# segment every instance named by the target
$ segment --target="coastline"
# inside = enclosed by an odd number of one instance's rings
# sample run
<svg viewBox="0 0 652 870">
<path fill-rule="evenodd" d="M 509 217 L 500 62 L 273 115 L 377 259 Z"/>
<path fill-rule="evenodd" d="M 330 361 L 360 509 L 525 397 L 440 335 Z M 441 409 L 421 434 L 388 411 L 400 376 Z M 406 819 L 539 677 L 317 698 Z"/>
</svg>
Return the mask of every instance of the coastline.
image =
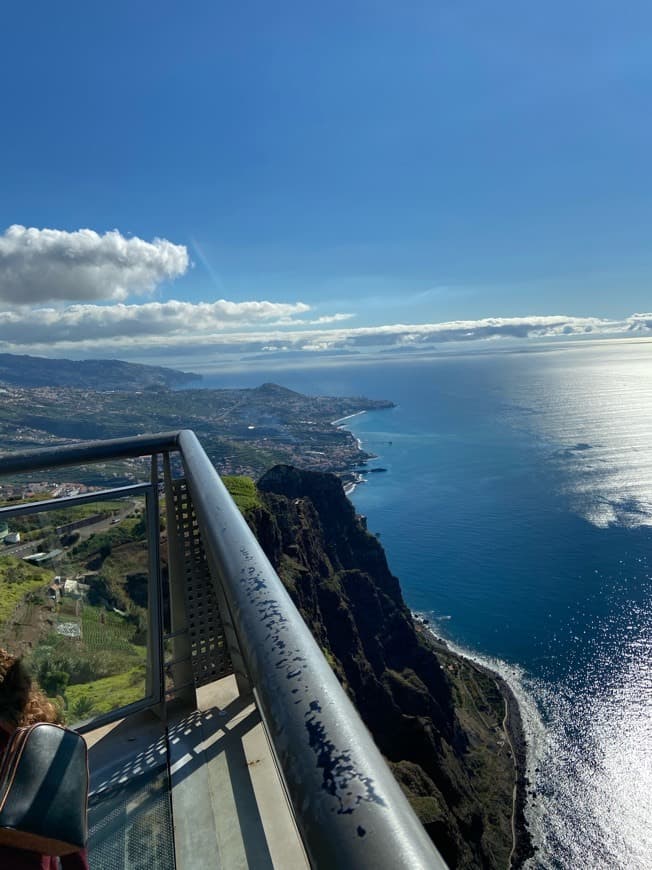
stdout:
<svg viewBox="0 0 652 870">
<path fill-rule="evenodd" d="M 536 853 L 526 818 L 527 796 L 530 783 L 528 777 L 528 746 L 525 733 L 524 720 L 516 694 L 504 677 L 489 665 L 478 660 L 469 653 L 456 647 L 434 632 L 433 627 L 413 612 L 414 626 L 435 652 L 445 653 L 447 657 L 462 660 L 467 667 L 491 680 L 494 684 L 504 704 L 504 716 L 502 720 L 502 729 L 506 744 L 510 747 L 514 766 L 512 808 L 511 817 L 512 845 L 509 861 L 509 870 L 518 870 Z M 351 471 L 355 479 L 345 484 L 345 493 L 349 497 L 358 485 L 368 480 L 359 473 Z M 362 440 L 352 432 L 358 444 L 358 448 L 362 451 Z"/>
<path fill-rule="evenodd" d="M 344 488 L 344 495 L 349 496 L 359 485 L 368 481 L 361 471 L 354 470 L 370 459 L 376 459 L 377 457 L 370 453 L 368 453 L 362 449 L 362 439 L 341 424 L 367 413 L 366 411 L 356 411 L 355 414 L 350 414 L 345 417 L 340 417 L 339 420 L 332 420 L 331 425 L 343 430 L 352 435 L 356 442 L 360 456 L 360 461 L 356 465 L 345 472 L 346 476 L 342 475 L 342 484 Z"/>
<path fill-rule="evenodd" d="M 341 425 L 347 421 L 368 413 L 364 410 L 362 410 L 330 422 L 332 425 L 349 433 L 355 440 L 357 444 L 357 448 L 361 456 L 360 462 L 356 463 L 357 468 L 369 458 L 375 458 L 363 451 L 361 439 L 343 425 Z M 345 495 L 350 496 L 358 486 L 366 482 L 366 479 L 360 471 L 356 471 L 351 467 L 344 475 L 341 475 Z"/>
<path fill-rule="evenodd" d="M 341 424 L 348 420 L 367 413 L 365 410 L 362 410 L 343 417 L 333 421 L 331 421 L 331 425 L 341 428 Z"/>
<path fill-rule="evenodd" d="M 498 672 L 475 659 L 470 655 L 453 648 L 447 641 L 435 633 L 431 626 L 417 614 L 413 613 L 415 627 L 435 652 L 444 650 L 447 655 L 463 659 L 466 664 L 494 681 L 503 699 L 505 706 L 505 716 L 503 722 L 505 736 L 512 750 L 515 774 L 512 819 L 512 831 L 513 841 L 509 869 L 514 870 L 523 867 L 524 863 L 535 854 L 535 850 L 525 814 L 529 781 L 527 775 L 527 744 L 521 711 L 516 695 L 506 681 Z"/>
<path fill-rule="evenodd" d="M 510 686 L 501 675 L 491 669 L 472 660 L 468 659 L 477 669 L 493 679 L 502 695 L 505 703 L 505 711 L 504 728 L 506 736 L 512 748 L 515 768 L 515 789 L 512 821 L 513 835 L 513 847 L 510 868 L 521 868 L 526 860 L 535 854 L 532 838 L 527 822 L 525 812 L 527 804 L 527 789 L 529 782 L 527 775 L 527 744 L 521 712 L 516 696 Z"/>
<path fill-rule="evenodd" d="M 435 652 L 444 652 L 448 655 L 462 660 L 467 666 L 493 681 L 504 703 L 505 712 L 502 724 L 505 740 L 511 749 L 514 768 L 514 781 L 511 819 L 512 845 L 509 861 L 509 870 L 519 870 L 535 853 L 525 814 L 529 781 L 527 776 L 528 760 L 527 744 L 522 714 L 516 695 L 505 679 L 494 669 L 478 661 L 469 654 L 454 648 L 445 640 L 436 634 L 430 625 L 413 613 L 415 627 Z M 345 495 L 350 496 L 358 485 L 368 480 L 360 473 L 352 470 L 353 480 L 344 484 Z M 363 452 L 362 441 L 355 433 L 351 433 L 355 437 L 359 450 Z M 334 423 L 338 424 L 360 415 L 353 414 Z"/>
<path fill-rule="evenodd" d="M 353 480 L 348 480 L 343 483 L 344 492 L 348 496 L 360 485 L 365 483 L 366 479 L 361 473 L 357 472 L 349 472 L 353 476 Z"/>
</svg>

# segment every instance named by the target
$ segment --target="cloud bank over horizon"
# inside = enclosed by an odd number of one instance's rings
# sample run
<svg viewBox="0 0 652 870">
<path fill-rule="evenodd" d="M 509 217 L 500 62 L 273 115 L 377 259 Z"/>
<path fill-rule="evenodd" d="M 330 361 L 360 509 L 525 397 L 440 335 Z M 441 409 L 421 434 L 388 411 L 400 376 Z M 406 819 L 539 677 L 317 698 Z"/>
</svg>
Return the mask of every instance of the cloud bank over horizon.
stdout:
<svg viewBox="0 0 652 870">
<path fill-rule="evenodd" d="M 39 229 L 16 224 L 9 227 L 0 237 L 0 301 L 19 306 L 58 301 L 78 302 L 107 300 L 122 301 L 132 294 L 152 293 L 160 283 L 183 275 L 190 266 L 187 248 L 156 237 L 151 243 L 137 237 L 127 238 L 116 229 L 101 235 L 89 228 L 71 232 L 55 229 Z"/>
<path fill-rule="evenodd" d="M 311 307 L 303 303 L 279 303 L 263 301 L 196 303 L 173 301 L 129 305 L 73 305 L 62 308 L 26 308 L 0 311 L 0 350 L 4 352 L 50 354 L 144 356 L 164 351 L 170 355 L 205 354 L 230 356 L 255 353 L 280 355 L 299 351 L 316 355 L 347 351 L 362 353 L 378 350 L 400 351 L 427 349 L 442 344 L 507 339 L 523 340 L 550 337 L 584 337 L 652 335 L 652 314 L 634 314 L 622 320 L 558 315 L 540 315 L 412 324 L 397 323 L 372 326 L 327 326 L 353 315 L 335 315 L 310 318 Z"/>
</svg>

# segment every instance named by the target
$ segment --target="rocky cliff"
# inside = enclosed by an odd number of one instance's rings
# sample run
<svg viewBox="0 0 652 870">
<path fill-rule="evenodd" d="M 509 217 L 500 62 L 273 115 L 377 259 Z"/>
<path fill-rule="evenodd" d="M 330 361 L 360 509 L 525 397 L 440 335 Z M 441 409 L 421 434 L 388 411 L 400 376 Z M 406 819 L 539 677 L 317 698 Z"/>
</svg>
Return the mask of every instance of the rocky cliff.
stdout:
<svg viewBox="0 0 652 870">
<path fill-rule="evenodd" d="M 518 715 L 497 678 L 436 642 L 406 607 L 397 578 L 391 574 L 382 547 L 355 512 L 336 476 L 276 465 L 258 483 L 262 503 L 247 512 L 248 521 L 376 741 L 450 868 L 504 868 L 517 865 L 529 848 L 518 800 L 514 801 L 517 770 L 514 735 L 520 740 Z"/>
</svg>

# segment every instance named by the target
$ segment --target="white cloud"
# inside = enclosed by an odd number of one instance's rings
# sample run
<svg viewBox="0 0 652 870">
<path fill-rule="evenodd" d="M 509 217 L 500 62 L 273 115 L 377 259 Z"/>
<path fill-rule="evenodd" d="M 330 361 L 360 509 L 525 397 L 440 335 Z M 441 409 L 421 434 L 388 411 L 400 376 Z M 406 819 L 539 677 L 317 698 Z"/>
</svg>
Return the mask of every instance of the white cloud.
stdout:
<svg viewBox="0 0 652 870">
<path fill-rule="evenodd" d="M 321 325 L 348 320 L 356 316 L 350 313 L 337 313 L 332 315 L 327 315 L 321 316 L 314 320 L 309 321 L 310 324 Z"/>
<path fill-rule="evenodd" d="M 627 318 L 628 329 L 633 332 L 644 332 L 652 329 L 652 313 L 636 313 Z"/>
<path fill-rule="evenodd" d="M 27 305 L 56 301 L 79 301 L 124 300 L 131 293 L 150 293 L 162 281 L 180 276 L 189 268 L 187 248 L 156 237 L 151 243 L 136 237 L 127 238 L 116 230 L 101 235 L 90 229 L 67 232 L 62 230 L 29 228 L 13 224 L 0 237 L 0 299 L 15 305 Z"/>
<path fill-rule="evenodd" d="M 265 323 L 275 326 L 294 322 L 294 316 L 308 312 L 309 306 L 303 303 L 275 303 L 264 301 L 235 302 L 220 300 L 212 303 L 190 303 L 178 301 L 154 302 L 135 305 L 116 304 L 108 306 L 87 305 L 72 305 L 62 309 L 49 308 L 19 309 L 0 312 L 0 343 L 16 346 L 47 343 L 53 347 L 63 344 L 70 346 L 79 343 L 113 346 L 136 339 L 142 342 L 155 345 L 173 338 L 183 343 L 215 335 L 234 328 L 249 328 Z"/>
</svg>

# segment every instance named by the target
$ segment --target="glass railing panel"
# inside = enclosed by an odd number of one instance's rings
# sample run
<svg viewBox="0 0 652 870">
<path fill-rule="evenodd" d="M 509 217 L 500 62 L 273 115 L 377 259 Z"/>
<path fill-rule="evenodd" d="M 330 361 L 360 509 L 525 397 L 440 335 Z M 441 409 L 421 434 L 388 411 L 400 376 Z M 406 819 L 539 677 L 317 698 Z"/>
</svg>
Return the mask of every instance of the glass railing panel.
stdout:
<svg viewBox="0 0 652 870">
<path fill-rule="evenodd" d="M 0 645 L 23 658 L 41 689 L 60 709 L 66 722 L 73 725 L 146 699 L 156 681 L 147 669 L 152 660 L 149 644 L 152 538 L 148 533 L 146 498 L 142 491 L 121 498 L 99 498 L 19 515 L 0 514 L 0 535 L 7 526 L 0 552 Z"/>
</svg>

